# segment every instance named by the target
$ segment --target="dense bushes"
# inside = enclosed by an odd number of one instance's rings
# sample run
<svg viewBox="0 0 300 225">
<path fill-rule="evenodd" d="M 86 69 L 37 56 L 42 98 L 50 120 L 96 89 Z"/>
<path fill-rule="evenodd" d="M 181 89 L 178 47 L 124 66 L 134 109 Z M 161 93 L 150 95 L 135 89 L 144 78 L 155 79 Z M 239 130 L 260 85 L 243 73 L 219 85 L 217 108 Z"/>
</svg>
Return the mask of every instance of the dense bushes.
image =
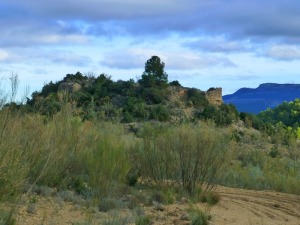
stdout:
<svg viewBox="0 0 300 225">
<path fill-rule="evenodd" d="M 188 101 L 191 101 L 194 106 L 198 108 L 202 108 L 202 109 L 208 106 L 209 103 L 205 95 L 205 93 L 195 88 L 190 88 L 192 89 L 188 89 L 187 98 L 188 96 Z"/>
<path fill-rule="evenodd" d="M 250 128 L 252 127 L 259 130 L 263 132 L 267 135 L 274 137 L 274 141 L 279 143 L 280 142 L 286 145 L 294 139 L 300 138 L 300 130 L 299 126 L 300 122 L 299 116 L 300 106 L 300 99 L 295 99 L 294 101 L 288 102 L 284 102 L 276 107 L 272 109 L 268 109 L 256 115 L 243 112 L 240 113 L 240 119 L 245 123 L 246 127 Z"/>
<path fill-rule="evenodd" d="M 193 125 L 168 128 L 157 128 L 145 127 L 142 135 L 143 139 L 137 149 L 139 167 L 142 178 L 159 183 L 163 183 L 167 180 L 173 183 L 177 183 L 190 193 L 194 192 L 197 185 L 202 185 L 205 183 L 209 186 L 215 184 L 221 174 L 222 169 L 226 164 L 229 151 L 228 146 L 228 140 L 225 135 L 214 127 L 202 124 L 200 125 Z"/>
<path fill-rule="evenodd" d="M 68 92 L 70 101 L 75 102 L 77 113 L 84 120 L 102 119 L 108 121 L 116 121 L 126 123 L 154 120 L 162 122 L 171 121 L 179 121 L 212 120 L 219 126 L 226 126 L 237 120 L 237 112 L 234 106 L 224 104 L 220 106 L 210 105 L 205 93 L 195 88 L 183 88 L 178 81 L 168 82 L 167 75 L 164 71 L 164 63 L 157 57 L 153 57 L 147 62 L 142 78 L 136 82 L 132 79 L 125 81 L 119 80 L 115 82 L 107 74 L 101 74 L 98 76 L 85 76 L 79 72 L 75 74 L 68 74 L 62 80 L 55 83 L 50 82 L 44 86 L 41 92 L 33 92 L 32 99 L 28 99 L 25 106 L 20 105 L 25 111 L 39 113 L 51 117 L 61 110 L 60 97 L 61 93 Z"/>
<path fill-rule="evenodd" d="M 272 157 L 265 153 L 260 151 L 254 151 L 247 153 L 243 153 L 243 157 L 238 161 L 236 161 L 228 168 L 226 176 L 228 178 L 221 184 L 228 186 L 236 187 L 259 190 L 272 190 L 296 194 L 300 194 L 299 188 L 300 170 L 300 166 L 299 162 L 283 157 Z"/>
<path fill-rule="evenodd" d="M 126 176 L 130 168 L 127 148 L 129 144 L 123 133 L 123 127 L 109 123 L 101 123 L 93 124 L 89 122 L 82 122 L 80 118 L 72 116 L 72 107 L 67 105 L 50 120 L 45 123 L 45 119 L 37 114 L 29 115 L 12 114 L 4 110 L 0 111 L 0 124 L 1 128 L 0 145 L 0 172 L 1 176 L 0 181 L 0 200 L 19 192 L 26 183 L 54 187 L 61 189 L 66 189 L 71 188 L 80 192 L 85 190 L 78 190 L 78 181 L 81 180 L 87 184 L 81 186 L 86 188 L 88 187 L 92 188 L 93 192 L 88 194 L 99 195 L 104 195 L 111 189 L 112 183 L 119 184 L 124 184 Z"/>
<path fill-rule="evenodd" d="M 217 126 L 227 126 L 231 124 L 238 119 L 238 112 L 234 105 L 230 104 L 229 105 L 223 104 L 221 106 L 209 105 L 206 107 L 205 107 L 203 111 L 198 114 L 198 117 L 201 119 L 210 120 L 214 121 Z"/>
<path fill-rule="evenodd" d="M 13 115 L 9 109 L 10 108 L 6 108 L 0 111 L 0 202 L 5 199 L 14 196 L 18 190 L 20 190 L 22 184 L 24 180 L 28 173 L 30 165 L 26 160 L 26 146 L 27 143 L 26 138 L 26 134 L 22 135 L 22 132 L 20 128 L 20 120 L 16 119 L 17 115 Z M 35 130 L 31 132 L 37 132 Z"/>
<path fill-rule="evenodd" d="M 91 92 L 77 92 L 73 97 L 63 91 L 56 94 L 51 91 L 56 86 L 52 84 L 43 91 L 51 93 L 45 98 L 37 98 L 36 106 L 42 113 L 25 113 L 13 102 L 0 109 L 0 202 L 19 195 L 25 186 L 29 187 L 34 185 L 55 187 L 59 190 L 71 189 L 87 197 L 96 198 L 118 194 L 117 189 L 127 183 L 134 186 L 139 177 L 144 181 L 175 185 L 194 195 L 198 186 L 209 188 L 219 183 L 231 186 L 258 189 L 269 189 L 299 194 L 300 162 L 299 144 L 296 138 L 295 129 L 280 123 L 266 125 L 260 118 L 244 113 L 239 115 L 244 123 L 234 124 L 235 131 L 223 127 L 237 120 L 238 114 L 234 106 L 230 105 L 213 106 L 209 105 L 199 114 L 200 118 L 214 121 L 217 127 L 208 123 L 171 125 L 157 122 L 158 121 L 170 121 L 170 113 L 166 105 L 158 102 L 163 102 L 167 95 L 166 89 L 155 90 L 159 93 L 164 93 L 163 98 L 150 106 L 143 97 L 146 91 L 140 88 L 134 89 L 134 82 L 111 82 L 109 77 L 103 75 L 90 82 L 97 82 L 99 86 Z M 126 133 L 122 124 L 107 121 L 115 118 L 119 118 L 125 122 L 154 120 L 152 124 L 141 124 L 135 131 L 136 136 L 130 133 Z M 96 100 L 91 93 L 104 93 L 111 87 L 119 92 L 131 92 L 130 97 L 121 97 L 117 95 L 106 96 Z M 190 101 L 200 108 L 206 104 L 201 93 L 194 90 L 189 95 Z M 79 111 L 73 98 L 78 98 L 86 106 L 84 111 Z M 253 127 L 266 131 L 267 135 L 256 131 L 248 135 L 248 129 Z M 231 143 L 235 141 L 238 148 L 237 156 L 233 156 Z M 194 97 L 200 94 L 203 101 L 197 102 Z M 120 91 L 121 86 L 129 89 Z M 82 78 L 77 73 L 76 79 Z M 70 74 L 67 79 L 74 79 Z M 232 159 L 228 167 L 228 159 Z M 220 181 L 220 177 L 227 178 Z M 147 91 L 156 87 L 151 87 Z"/>
<path fill-rule="evenodd" d="M 287 140 L 281 132 L 269 136 L 265 136 L 265 132 L 234 125 L 232 128 L 226 128 L 228 133 L 232 132 L 233 127 L 233 138 L 236 139 L 236 134 L 238 137 L 235 146 L 235 153 L 229 166 L 227 169 L 221 184 L 227 186 L 237 187 L 250 189 L 263 190 L 273 190 L 295 194 L 299 194 L 300 160 L 299 142 L 292 139 Z"/>
<path fill-rule="evenodd" d="M 68 104 L 63 106 L 62 110 L 50 119 L 36 114 L 21 115 L 20 112 L 7 107 L 0 111 L 0 187 L 0 200 L 10 197 L 19 192 L 25 183 L 56 187 L 60 189 L 71 188 L 83 194 L 90 187 L 94 195 L 104 194 L 116 183 L 124 184 L 129 170 L 139 175 L 144 179 L 160 183 L 164 180 L 169 180 L 182 186 L 189 192 L 194 192 L 196 185 L 213 184 L 217 182 L 223 171 L 222 169 L 226 164 L 231 148 L 228 144 L 229 140 L 222 130 L 230 134 L 225 128 L 221 130 L 211 125 L 202 124 L 173 126 L 167 125 L 146 125 L 141 127 L 137 133 L 140 138 L 135 138 L 129 134 L 125 134 L 122 126 L 111 123 L 96 121 L 92 123 L 88 121 L 83 122 L 79 117 L 73 116 L 73 106 Z M 296 142 L 288 146 L 290 150 L 288 157 L 281 156 L 281 151 L 275 149 L 256 157 L 250 154 L 252 150 L 243 145 L 244 134 L 239 141 L 242 149 L 249 149 L 250 153 L 239 153 L 241 164 L 231 164 L 228 170 L 229 183 L 236 186 L 255 188 L 266 188 L 294 193 L 297 188 L 296 182 L 299 177 L 299 149 Z M 260 139 L 253 137 L 256 145 L 265 140 L 262 135 Z M 286 181 L 289 185 L 283 186 Z M 249 177 L 249 173 L 254 175 Z M 252 176 L 254 180 L 249 180 Z"/>
<path fill-rule="evenodd" d="M 87 194 L 94 197 L 106 195 L 118 186 L 124 184 L 129 171 L 134 171 L 145 179 L 161 182 L 166 179 L 179 184 L 189 192 L 193 193 L 197 185 L 203 185 L 205 181 L 210 185 L 214 184 L 219 176 L 228 152 L 227 146 L 228 140 L 223 133 L 212 126 L 203 125 L 182 125 L 178 127 L 158 128 L 151 126 L 145 126 L 139 133 L 140 139 L 134 138 L 129 134 L 125 134 L 122 126 L 100 121 L 93 123 L 86 121 L 82 122 L 80 118 L 73 115 L 73 105 L 62 103 L 62 110 L 50 119 L 37 114 L 22 115 L 17 113 L 11 113 L 9 108 L 0 111 L 1 123 L 0 162 L 1 184 L 0 200 L 17 193 L 27 184 L 55 187 L 61 190 L 70 189 L 82 194 Z M 164 115 L 160 111 L 159 115 Z"/>
<path fill-rule="evenodd" d="M 273 109 L 268 109 L 258 114 L 258 117 L 262 120 L 266 122 L 268 122 L 272 124 L 276 124 L 280 122 L 286 126 L 294 127 L 298 127 L 300 124 L 300 119 L 299 115 L 300 111 L 300 99 L 295 99 L 294 101 L 288 102 L 284 102 L 275 108 Z"/>
</svg>

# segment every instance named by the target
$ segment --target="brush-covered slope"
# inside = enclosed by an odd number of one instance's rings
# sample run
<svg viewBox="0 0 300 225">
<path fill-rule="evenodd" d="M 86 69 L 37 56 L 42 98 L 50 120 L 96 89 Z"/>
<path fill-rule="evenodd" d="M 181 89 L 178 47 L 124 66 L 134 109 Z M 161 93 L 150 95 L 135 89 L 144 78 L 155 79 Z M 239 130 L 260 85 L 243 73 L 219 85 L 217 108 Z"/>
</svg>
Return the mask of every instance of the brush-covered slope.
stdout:
<svg viewBox="0 0 300 225">
<path fill-rule="evenodd" d="M 47 116 L 52 116 L 58 112 L 62 107 L 63 101 L 73 102 L 74 106 L 74 113 L 85 120 L 100 119 L 118 121 L 126 123 L 148 121 L 176 122 L 203 119 L 209 119 L 214 121 L 219 125 L 224 125 L 229 124 L 236 120 L 238 116 L 237 111 L 233 105 L 224 105 L 222 99 L 222 88 L 211 88 L 207 91 L 203 91 L 193 88 L 182 87 L 178 81 L 166 82 L 147 83 L 142 80 L 136 82 L 131 79 L 127 81 L 113 81 L 110 76 L 103 74 L 96 76 L 88 77 L 79 72 L 75 74 L 67 74 L 64 79 L 55 83 L 50 82 L 44 86 L 40 92 L 36 92 L 32 94 L 32 98 L 27 101 L 26 108 L 32 112 L 37 112 Z"/>
</svg>

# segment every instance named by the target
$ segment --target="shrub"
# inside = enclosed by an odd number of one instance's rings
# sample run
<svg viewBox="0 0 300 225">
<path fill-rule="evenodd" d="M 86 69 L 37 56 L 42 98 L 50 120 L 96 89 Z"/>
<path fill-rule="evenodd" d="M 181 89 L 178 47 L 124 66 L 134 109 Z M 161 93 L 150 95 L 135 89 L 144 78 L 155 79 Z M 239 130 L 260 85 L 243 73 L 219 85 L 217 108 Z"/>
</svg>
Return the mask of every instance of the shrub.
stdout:
<svg viewBox="0 0 300 225">
<path fill-rule="evenodd" d="M 169 83 L 170 87 L 171 86 L 181 87 L 181 83 L 180 85 L 179 81 L 175 80 Z"/>
<path fill-rule="evenodd" d="M 99 211 L 102 212 L 107 212 L 114 209 L 119 209 L 123 207 L 123 202 L 120 200 L 115 199 L 111 198 L 104 198 L 100 200 L 100 202 L 98 206 Z"/>
<path fill-rule="evenodd" d="M 165 204 L 166 202 L 166 198 L 165 194 L 161 191 L 154 191 L 151 195 L 151 197 L 152 201 L 156 201 L 154 202 Z"/>
<path fill-rule="evenodd" d="M 204 213 L 200 213 L 196 215 L 195 215 L 192 220 L 191 223 L 191 225 L 208 225 L 208 218 Z"/>
<path fill-rule="evenodd" d="M 27 134 L 25 133 L 24 124 L 25 119 L 21 117 L 19 113 L 12 113 L 9 108 L 7 108 L 0 111 L 0 176 L 0 202 L 8 198 L 15 197 L 19 194 L 26 179 L 30 166 L 27 159 L 28 154 L 27 154 L 25 146 L 29 149 L 37 143 L 36 142 L 32 143 L 27 139 L 28 133 L 36 133 L 36 131 L 29 130 Z"/>
<path fill-rule="evenodd" d="M 104 223 L 101 224 L 106 225 L 125 225 L 129 224 L 129 218 L 126 217 L 122 217 L 118 215 L 112 215 L 112 218 L 108 219 L 102 222 Z"/>
<path fill-rule="evenodd" d="M 187 92 L 188 97 L 188 101 L 191 101 L 194 106 L 198 108 L 202 108 L 207 107 L 209 103 L 205 95 L 205 93 L 195 88 L 190 88 L 192 89 L 188 89 L 188 94 Z"/>
<path fill-rule="evenodd" d="M 138 171 L 137 171 L 133 169 L 131 169 L 126 176 L 126 180 L 128 185 L 130 186 L 134 186 L 138 181 L 139 175 Z"/>
<path fill-rule="evenodd" d="M 5 211 L 4 212 L 1 208 L 0 213 L 0 225 L 14 225 L 16 224 L 16 220 L 13 218 L 12 213 L 13 212 Z"/>
<path fill-rule="evenodd" d="M 150 216 L 140 216 L 142 217 L 138 217 L 135 222 L 135 225 L 150 225 L 152 224 Z"/>
<path fill-rule="evenodd" d="M 192 209 L 190 213 L 191 215 L 191 225 L 208 225 L 210 217 L 207 213 L 202 211 L 198 209 Z"/>
<path fill-rule="evenodd" d="M 142 98 L 146 101 L 147 104 L 158 104 L 163 102 L 167 97 L 168 92 L 167 89 L 160 87 L 152 87 L 148 88 L 143 88 L 141 91 Z"/>
<path fill-rule="evenodd" d="M 88 184 L 91 187 L 95 190 L 95 194 L 101 196 L 105 195 L 113 190 L 114 186 L 125 182 L 126 178 L 130 168 L 128 156 L 126 150 L 126 144 L 124 140 L 119 136 L 117 134 L 111 135 L 106 131 L 106 133 L 102 132 L 102 135 L 94 140 L 95 145 L 92 148 L 86 149 L 83 160 L 87 169 L 88 177 L 89 177 Z"/>
<path fill-rule="evenodd" d="M 127 152 L 128 144 L 124 134 L 122 126 L 101 122 L 93 124 L 88 121 L 82 122 L 81 119 L 73 115 L 73 105 L 66 103 L 60 112 L 47 119 L 37 114 L 30 114 L 22 115 L 18 112 L 11 113 L 11 109 L 7 108 L 0 110 L 0 201 L 16 196 L 27 186 L 26 193 L 32 191 L 35 183 L 38 186 L 55 187 L 61 190 L 71 189 L 81 194 L 89 194 L 89 196 L 104 195 L 115 191 L 117 187 L 123 184 L 130 167 Z"/>
<path fill-rule="evenodd" d="M 270 157 L 268 153 L 260 151 L 255 150 L 251 150 L 247 153 L 245 153 L 240 157 L 241 161 L 237 161 L 233 162 L 227 170 L 225 175 L 226 179 L 221 183 L 224 185 L 236 187 L 252 189 L 259 190 L 272 190 L 290 193 L 293 194 L 299 194 L 300 192 L 298 187 L 299 179 L 299 172 L 300 166 L 299 161 L 287 158 L 282 156 L 278 156 L 274 158 Z"/>
<path fill-rule="evenodd" d="M 273 158 L 275 158 L 279 155 L 279 151 L 278 148 L 272 148 L 270 152 L 269 151 L 269 156 Z"/>
<path fill-rule="evenodd" d="M 220 105 L 222 106 L 209 105 L 200 113 L 199 113 L 198 117 L 207 120 L 213 120 L 216 124 L 218 126 L 226 126 L 232 124 L 232 122 L 237 120 L 238 118 L 238 113 L 235 107 L 236 106 L 234 106 L 230 104 L 228 105 L 224 104 Z"/>
<path fill-rule="evenodd" d="M 172 127 L 172 129 L 160 130 L 145 130 L 143 137 L 143 141 L 136 149 L 139 159 L 142 177 L 157 183 L 162 183 L 166 180 L 173 182 L 179 183 L 184 189 L 190 193 L 194 192 L 196 185 L 202 186 L 206 182 L 210 188 L 221 174 L 223 166 L 226 165 L 228 138 L 214 127 L 205 125 L 184 125 L 179 127 Z"/>
<path fill-rule="evenodd" d="M 218 193 L 210 191 L 203 193 L 200 197 L 200 201 L 204 203 L 206 202 L 207 203 L 211 205 L 213 205 L 217 204 L 220 200 L 220 195 Z"/>
<path fill-rule="evenodd" d="M 167 109 L 167 107 L 161 104 L 157 104 L 159 105 L 156 105 L 150 108 L 151 112 L 150 113 L 150 119 L 157 120 L 163 122 L 170 120 L 170 115 Z"/>
</svg>

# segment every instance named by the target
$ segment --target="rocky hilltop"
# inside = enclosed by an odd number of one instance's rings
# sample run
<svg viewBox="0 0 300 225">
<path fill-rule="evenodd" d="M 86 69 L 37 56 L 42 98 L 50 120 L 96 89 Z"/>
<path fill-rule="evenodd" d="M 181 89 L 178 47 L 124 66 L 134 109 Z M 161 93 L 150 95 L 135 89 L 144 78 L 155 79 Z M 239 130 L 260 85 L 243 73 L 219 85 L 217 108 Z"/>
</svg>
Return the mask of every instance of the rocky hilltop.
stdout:
<svg viewBox="0 0 300 225">
<path fill-rule="evenodd" d="M 222 92 L 222 88 L 220 87 L 215 88 L 211 87 L 206 91 L 199 91 L 203 93 L 210 104 L 214 105 L 219 106 L 223 104 Z M 59 84 L 58 90 L 62 91 L 66 91 L 72 93 L 80 91 L 82 88 L 82 84 L 75 82 L 66 81 Z M 180 86 L 176 88 L 168 87 L 173 91 L 170 93 L 174 93 L 170 96 L 170 99 L 179 99 L 178 96 L 182 99 L 187 99 L 188 97 L 188 91 L 192 88 L 187 88 Z"/>
<path fill-rule="evenodd" d="M 300 84 L 285 84 L 269 83 L 265 83 L 260 85 L 256 88 L 242 88 L 232 94 L 223 96 L 224 102 L 228 104 L 230 103 L 235 105 L 240 112 L 256 113 L 256 114 L 269 108 L 273 108 L 285 101 L 292 101 L 296 98 L 300 98 Z"/>
<path fill-rule="evenodd" d="M 75 74 L 67 74 L 62 80 L 55 83 L 51 82 L 45 85 L 40 92 L 36 92 L 32 94 L 32 99 L 28 99 L 27 104 L 27 110 L 37 112 L 51 116 L 60 111 L 63 106 L 61 102 L 62 96 L 66 93 L 71 102 L 76 103 L 76 108 L 75 113 L 85 119 L 101 118 L 101 119 L 121 121 L 125 123 L 140 121 L 181 121 L 199 119 L 210 119 L 217 120 L 221 123 L 228 123 L 234 119 L 229 119 L 225 112 L 231 111 L 236 109 L 228 109 L 223 105 L 222 92 L 222 88 L 218 87 L 209 88 L 206 92 L 195 88 L 182 87 L 178 81 L 174 81 L 169 83 L 165 81 L 146 81 L 150 83 L 144 83 L 140 79 L 137 83 L 133 79 L 126 81 L 113 81 L 110 76 L 103 74 L 96 76 L 89 77 L 78 72 Z"/>
</svg>

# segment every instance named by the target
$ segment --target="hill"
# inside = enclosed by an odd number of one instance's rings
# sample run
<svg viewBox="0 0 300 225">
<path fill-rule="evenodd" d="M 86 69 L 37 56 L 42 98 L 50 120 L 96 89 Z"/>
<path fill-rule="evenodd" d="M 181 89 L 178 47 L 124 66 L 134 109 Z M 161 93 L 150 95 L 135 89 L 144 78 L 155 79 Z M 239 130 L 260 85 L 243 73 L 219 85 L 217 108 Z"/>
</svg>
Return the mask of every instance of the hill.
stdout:
<svg viewBox="0 0 300 225">
<path fill-rule="evenodd" d="M 256 114 L 269 108 L 273 108 L 285 101 L 292 101 L 296 98 L 300 98 L 300 84 L 282 84 L 270 83 L 260 84 L 258 88 L 242 88 L 232 94 L 223 96 L 223 101 L 228 104 L 230 103 L 235 105 L 240 112 L 245 112 L 252 113 Z"/>
<path fill-rule="evenodd" d="M 168 81 L 150 81 L 152 75 L 143 76 L 145 77 L 137 82 L 131 79 L 127 81 L 120 80 L 114 81 L 107 74 L 101 74 L 98 76 L 86 76 L 78 72 L 75 74 L 67 74 L 62 80 L 55 83 L 51 82 L 45 85 L 40 92 L 34 92 L 31 99 L 28 99 L 24 108 L 28 111 L 51 117 L 61 110 L 66 101 L 73 103 L 75 107 L 74 114 L 80 117 L 84 120 L 89 120 L 98 119 L 110 121 L 118 121 L 124 123 L 140 122 L 147 121 L 176 122 L 189 121 L 201 119 L 205 119 L 213 120 L 218 125 L 227 125 L 237 120 L 238 116 L 237 111 L 233 105 L 227 105 L 223 104 L 222 95 L 222 88 L 211 88 L 205 91 L 194 88 L 182 87 L 178 81 L 166 82 Z"/>
<path fill-rule="evenodd" d="M 26 104 L 7 103 L 6 106 L 21 109 L 25 112 L 38 113 L 48 118 L 52 117 L 60 111 L 66 103 L 72 104 L 73 109 L 73 115 L 80 117 L 83 121 L 88 120 L 99 120 L 119 122 L 123 123 L 142 122 L 150 121 L 155 122 L 188 122 L 200 120 L 210 120 L 219 126 L 226 126 L 238 120 L 238 113 L 234 105 L 229 105 L 223 104 L 222 95 L 222 88 L 209 88 L 206 92 L 195 88 L 183 87 L 177 80 L 169 82 L 168 75 L 164 70 L 165 65 L 158 56 L 152 56 L 145 64 L 145 69 L 141 76 L 137 81 L 130 79 L 126 81 L 122 80 L 113 81 L 109 75 L 105 74 L 101 74 L 98 76 L 91 74 L 84 75 L 79 72 L 72 74 L 67 74 L 62 80 L 45 84 L 41 91 L 32 92 L 31 98 L 27 98 Z"/>
</svg>

